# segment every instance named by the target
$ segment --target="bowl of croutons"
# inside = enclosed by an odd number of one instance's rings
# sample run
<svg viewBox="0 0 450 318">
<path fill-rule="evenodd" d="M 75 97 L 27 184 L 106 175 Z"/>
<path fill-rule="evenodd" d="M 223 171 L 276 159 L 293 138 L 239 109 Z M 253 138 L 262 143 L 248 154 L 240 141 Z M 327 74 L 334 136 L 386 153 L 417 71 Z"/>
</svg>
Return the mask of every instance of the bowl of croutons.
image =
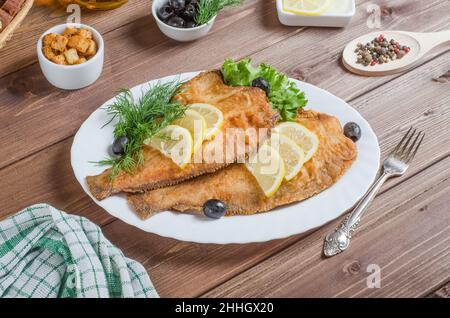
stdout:
<svg viewBox="0 0 450 318">
<path fill-rule="evenodd" d="M 98 79 L 102 72 L 104 57 L 104 45 L 103 40 L 98 31 L 91 27 L 83 24 L 61 24 L 50 29 L 42 35 L 37 44 L 37 53 L 40 66 L 43 73 L 47 80 L 53 85 L 59 88 L 70 90 L 79 89 L 90 85 Z"/>
</svg>

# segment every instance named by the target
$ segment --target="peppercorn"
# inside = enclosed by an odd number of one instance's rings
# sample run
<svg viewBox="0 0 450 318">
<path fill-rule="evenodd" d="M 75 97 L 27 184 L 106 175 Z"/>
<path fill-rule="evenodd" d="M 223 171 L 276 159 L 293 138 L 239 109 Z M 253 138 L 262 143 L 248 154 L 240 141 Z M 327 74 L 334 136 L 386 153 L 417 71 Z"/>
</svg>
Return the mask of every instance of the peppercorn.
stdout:
<svg viewBox="0 0 450 318">
<path fill-rule="evenodd" d="M 377 64 L 382 64 L 399 59 L 403 58 L 411 49 L 409 47 L 402 45 L 394 39 L 387 40 L 383 34 L 381 34 L 373 39 L 372 41 L 365 44 L 359 42 L 355 51 L 357 58 L 357 63 L 366 66 L 373 66 Z"/>
</svg>

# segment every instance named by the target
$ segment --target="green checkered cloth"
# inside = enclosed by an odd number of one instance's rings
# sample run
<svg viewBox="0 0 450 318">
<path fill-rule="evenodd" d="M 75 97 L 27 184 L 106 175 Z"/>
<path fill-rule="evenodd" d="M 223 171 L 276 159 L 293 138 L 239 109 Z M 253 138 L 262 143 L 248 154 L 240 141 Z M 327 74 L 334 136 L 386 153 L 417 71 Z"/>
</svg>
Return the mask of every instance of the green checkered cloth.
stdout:
<svg viewBox="0 0 450 318">
<path fill-rule="evenodd" d="M 116 297 L 159 297 L 142 265 L 125 257 L 120 250 L 104 237 L 99 227 L 85 218 L 64 213 L 48 205 L 41 204 L 32 206 L 5 220 L 0 223 L 0 297 L 99 297 L 103 298 Z"/>
</svg>

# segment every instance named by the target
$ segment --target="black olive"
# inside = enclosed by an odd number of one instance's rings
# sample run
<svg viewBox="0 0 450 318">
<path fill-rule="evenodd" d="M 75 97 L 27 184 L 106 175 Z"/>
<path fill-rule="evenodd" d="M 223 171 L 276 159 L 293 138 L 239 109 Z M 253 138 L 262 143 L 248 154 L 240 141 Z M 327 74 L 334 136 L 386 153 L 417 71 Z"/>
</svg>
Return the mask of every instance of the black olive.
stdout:
<svg viewBox="0 0 450 318">
<path fill-rule="evenodd" d="M 193 28 L 197 26 L 195 22 L 193 21 L 186 21 L 185 24 L 185 28 Z"/>
<path fill-rule="evenodd" d="M 219 200 L 213 199 L 209 199 L 211 200 L 206 201 L 203 206 L 203 211 L 206 216 L 214 219 L 218 219 L 225 215 L 227 208 L 226 204 L 223 202 Z"/>
<path fill-rule="evenodd" d="M 358 141 L 361 137 L 361 129 L 359 125 L 358 124 L 353 122 L 348 122 L 344 127 L 344 135 L 349 138 L 354 142 Z"/>
<path fill-rule="evenodd" d="M 196 15 L 196 9 L 194 5 L 190 4 L 188 5 L 187 5 L 182 13 L 182 16 L 185 20 L 189 20 L 193 21 L 195 19 Z"/>
<path fill-rule="evenodd" d="M 186 6 L 190 4 L 191 5 L 193 5 L 196 9 L 198 5 L 198 0 L 185 0 L 185 4 Z"/>
<path fill-rule="evenodd" d="M 185 22 L 182 18 L 177 16 L 174 16 L 169 19 L 166 23 L 170 26 L 178 28 L 183 28 L 185 23 Z"/>
<path fill-rule="evenodd" d="M 268 82 L 264 78 L 260 77 L 259 77 L 254 80 L 253 79 L 252 85 L 253 87 L 257 87 L 265 91 L 267 96 L 269 96 L 270 92 L 270 86 Z"/>
<path fill-rule="evenodd" d="M 163 5 L 158 11 L 158 16 L 161 20 L 165 22 L 166 21 L 171 17 L 174 15 L 174 10 L 171 6 L 167 5 Z"/>
<path fill-rule="evenodd" d="M 114 141 L 112 145 L 112 152 L 116 155 L 123 155 L 125 152 L 125 146 L 128 144 L 129 140 L 126 136 L 120 136 L 122 137 L 117 137 Z"/>
<path fill-rule="evenodd" d="M 185 8 L 186 2 L 185 0 L 169 0 L 168 4 L 173 8 L 176 13 L 180 12 Z"/>
</svg>

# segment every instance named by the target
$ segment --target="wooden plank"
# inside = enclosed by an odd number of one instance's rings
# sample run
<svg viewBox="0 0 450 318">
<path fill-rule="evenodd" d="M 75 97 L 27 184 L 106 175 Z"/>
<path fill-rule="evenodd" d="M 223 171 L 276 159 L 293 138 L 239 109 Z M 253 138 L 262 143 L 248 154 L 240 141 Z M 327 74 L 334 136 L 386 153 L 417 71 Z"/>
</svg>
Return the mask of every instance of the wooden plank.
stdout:
<svg viewBox="0 0 450 318">
<path fill-rule="evenodd" d="M 258 61 L 266 61 L 296 77 L 304 77 L 310 81 L 303 68 L 297 68 L 299 62 L 314 61 L 306 68 L 317 69 L 326 89 L 330 75 L 321 73 L 321 65 L 329 64 L 326 69 L 329 74 L 340 74 L 344 72 L 338 61 L 339 55 L 344 43 L 352 38 L 368 31 L 364 23 L 367 18 L 365 11 L 360 9 L 351 26 L 343 32 L 332 29 L 308 29 L 298 37 L 289 37 L 299 33 L 303 29 L 283 27 L 278 23 L 272 6 L 268 4 L 257 6 L 255 1 L 248 1 L 242 11 L 233 11 L 222 14 L 211 35 L 195 43 L 183 44 L 167 41 L 149 20 L 143 19 L 127 25 L 105 36 L 107 51 L 105 69 L 102 78 L 94 85 L 78 92 L 66 92 L 53 88 L 42 77 L 37 65 L 33 65 L 0 80 L 0 122 L 6 122 L 0 130 L 9 138 L 13 136 L 20 141 L 19 146 L 15 145 L 13 151 L 10 144 L 0 139 L 0 146 L 7 151 L 0 154 L 0 168 L 73 134 L 88 114 L 112 96 L 118 88 L 132 86 L 152 78 L 157 78 L 172 73 L 217 67 L 227 57 L 255 56 Z M 367 79 L 344 73 L 348 82 L 339 88 L 332 89 L 338 96 L 348 100 L 356 92 L 363 93 L 392 78 L 378 79 L 371 84 Z M 420 26 L 424 31 L 448 22 L 441 14 L 446 3 L 431 1 L 421 10 L 416 4 L 412 6 L 415 10 L 403 12 L 409 14 L 419 11 L 433 18 Z M 257 28 L 252 27 L 262 22 L 272 27 L 270 33 L 265 27 Z M 32 144 L 27 139 L 31 131 L 35 137 Z M 51 122 L 52 126 L 42 126 L 39 122 Z M 291 54 L 283 54 L 279 52 L 296 52 L 294 59 Z M 327 40 L 327 49 L 324 53 L 323 40 Z M 124 52 L 120 55 L 111 55 L 107 52 Z M 266 47 L 270 47 L 261 54 L 255 53 Z M 344 83 L 339 77 L 332 82 Z M 313 80 L 314 84 L 320 84 L 319 80 Z M 245 43 L 244 47 L 235 43 Z M 223 36 L 232 33 L 233 37 Z M 404 2 L 397 0 L 393 4 Z M 281 46 L 274 46 L 279 41 Z M 408 20 L 411 25 L 416 23 Z M 290 39 L 284 43 L 283 39 Z M 297 43 L 294 47 L 290 43 Z M 204 52 L 208 52 L 207 59 Z"/>
<path fill-rule="evenodd" d="M 450 282 L 448 282 L 442 286 L 431 294 L 426 297 L 430 298 L 450 298 Z"/>
<path fill-rule="evenodd" d="M 262 244 L 252 248 L 244 258 L 239 259 L 239 253 L 232 254 L 234 249 L 242 247 L 230 247 L 226 252 L 235 256 L 229 259 L 221 251 L 224 247 L 216 246 L 200 246 L 172 241 L 168 243 L 153 235 L 143 233 L 120 222 L 114 222 L 104 230 L 114 243 L 119 242 L 125 253 L 131 257 L 138 257 L 149 270 L 163 296 L 179 295 L 192 296 L 198 295 L 257 263 L 292 242 L 288 241 L 274 244 Z M 428 153 L 437 153 L 431 157 L 432 161 L 422 161 L 424 157 L 418 159 L 421 169 L 445 155 L 446 151 L 445 120 L 448 114 L 442 104 L 436 104 L 438 100 L 434 98 L 428 108 L 423 109 L 422 104 L 414 104 L 411 108 L 405 107 L 399 107 L 398 112 L 406 112 L 401 119 L 401 130 L 410 121 L 418 123 L 429 129 L 433 135 L 431 141 L 431 146 L 427 145 Z M 49 164 L 55 161 L 47 160 L 30 160 L 28 165 L 22 165 L 16 169 L 22 174 L 13 174 L 11 169 L 15 169 L 16 163 L 3 170 L 9 172 L 2 180 L 8 180 L 8 184 L 20 183 L 19 187 L 12 187 L 5 192 L 4 200 L 17 195 L 23 198 L 16 203 L 35 201 L 42 197 L 46 200 L 57 200 L 61 193 L 47 194 L 52 191 L 44 191 L 35 196 L 33 191 L 27 191 L 25 184 L 20 182 L 21 178 L 27 178 L 28 184 L 32 175 L 37 179 L 44 175 L 44 181 L 49 182 L 48 177 L 56 169 Z M 72 109 L 68 107 L 72 100 L 79 99 L 80 95 L 60 93 L 56 96 L 53 91 L 44 87 L 41 98 L 47 94 L 53 94 L 47 100 L 51 106 L 50 108 L 41 101 L 33 105 L 24 113 L 38 123 L 47 122 L 53 123 L 62 120 L 69 131 L 73 125 L 66 122 L 69 121 L 59 117 L 69 117 L 76 122 L 80 112 L 86 115 L 91 111 L 84 109 L 92 106 L 83 106 L 83 109 Z M 397 141 L 399 130 L 392 128 L 392 123 L 386 122 L 386 118 L 396 118 L 401 115 L 393 111 L 378 118 L 379 109 L 370 109 L 366 106 L 379 102 L 375 98 L 379 95 L 372 95 L 371 100 L 360 100 L 358 107 L 364 110 L 364 115 L 369 116 L 376 115 L 374 125 L 377 132 L 383 135 L 381 139 L 384 153 L 390 145 Z M 425 82 L 424 91 L 435 91 L 443 96 L 441 103 L 448 102 L 448 93 L 445 93 L 446 83 L 433 82 L 433 86 L 427 82 L 432 75 L 434 79 L 446 73 L 446 63 L 448 56 L 443 56 L 447 59 L 440 59 L 435 63 L 430 63 L 419 69 L 414 75 L 425 77 L 417 85 L 407 86 L 409 90 L 421 89 Z M 38 79 L 33 80 L 34 84 L 28 86 L 20 77 L 16 78 L 18 84 L 8 90 L 19 96 L 34 95 L 40 94 Z M 43 118 L 34 111 L 33 107 L 44 108 L 47 113 L 59 106 L 50 102 L 56 98 L 62 98 L 66 104 L 64 108 L 65 113 L 61 112 L 58 116 Z M 42 132 L 42 136 L 37 135 L 40 141 L 61 130 L 63 125 L 53 132 L 48 126 L 41 130 L 36 124 L 28 130 L 28 135 L 34 138 L 36 133 Z M 58 168 L 61 180 L 57 185 L 73 183 L 70 167 Z M 90 199 L 81 195 L 78 201 L 75 195 L 68 201 L 79 202 L 80 206 L 91 206 Z M 202 267 L 203 272 L 198 272 L 198 260 L 207 256 L 211 258 L 208 264 L 210 268 Z M 46 149 L 55 153 L 68 153 L 68 148 L 62 151 L 59 143 Z M 356 78 L 341 84 L 343 88 L 354 85 L 356 91 L 360 82 Z M 133 81 L 138 82 L 145 75 L 143 71 L 139 71 L 137 78 L 132 76 Z M 428 99 L 425 93 L 413 102 L 422 103 Z M 397 81 L 395 86 L 390 86 L 389 91 L 404 85 L 404 81 Z M 31 147 L 31 137 L 23 141 L 27 147 Z M 177 252 L 180 247 L 187 250 L 186 254 Z M 294 37 L 287 39 L 286 43 L 299 40 Z M 147 51 L 138 51 L 139 56 L 144 56 Z M 81 100 L 91 102 L 96 96 Z M 33 170 L 27 170 L 31 164 L 36 164 Z M 409 99 L 409 94 L 404 93 L 401 97 Z M 165 70 L 159 68 L 157 71 L 164 75 Z M 415 77 L 408 77 L 407 81 L 414 81 Z M 175 287 L 173 278 L 174 274 L 177 278 Z M 77 208 L 68 212 L 78 213 Z M 8 107 L 15 107 L 13 101 Z M 52 144 L 54 140 L 49 140 L 47 144 Z M 109 83 L 106 89 L 114 86 Z M 387 105 L 380 102 L 379 107 Z M 182 266 L 188 260 L 188 266 Z M 206 68 L 210 62 L 205 61 Z M 198 285 L 198 281 L 206 282 Z M 40 158 L 38 153 L 34 158 Z M 184 288 L 178 289 L 178 284 Z M 223 58 L 219 57 L 218 64 Z M 169 63 L 163 64 L 168 68 Z M 81 211 L 82 216 L 87 212 Z M 120 71 L 125 72 L 123 66 Z M 411 173 L 418 172 L 418 168 Z M 172 271 L 165 271 L 168 267 Z M 140 66 L 147 65 L 148 61 Z M 180 272 L 174 273 L 178 268 Z M 31 149 L 29 153 L 35 152 Z M 79 123 L 73 126 L 78 127 Z"/>
<path fill-rule="evenodd" d="M 253 55 L 254 61 L 265 61 L 284 71 L 291 77 L 319 86 L 348 101 L 364 94 L 399 76 L 395 75 L 376 78 L 359 76 L 348 72 L 342 65 L 341 58 L 342 51 L 347 43 L 364 34 L 376 31 L 367 27 L 366 22 L 368 15 L 364 4 L 359 6 L 356 15 L 349 26 L 345 30 L 337 29 L 309 28 L 294 38 L 279 43 Z M 450 21 L 444 12 L 450 12 L 450 2 L 437 0 L 424 2 L 399 0 L 386 2 L 376 1 L 372 2 L 382 4 L 382 29 L 397 30 L 401 30 L 417 32 L 431 32 L 450 29 Z M 428 61 L 450 49 L 450 44 L 438 48 L 425 58 L 424 62 Z M 280 54 L 280 52 L 290 52 L 287 54 Z"/>
<path fill-rule="evenodd" d="M 426 142 L 422 147 L 408 173 L 405 177 L 393 180 L 385 186 L 385 192 L 407 178 L 418 173 L 430 165 L 450 155 L 450 150 L 447 146 L 450 142 L 446 127 L 450 121 L 450 111 L 447 106 L 450 102 L 450 92 L 446 84 L 442 86 L 436 86 L 437 82 L 431 79 L 444 73 L 450 53 L 447 54 L 410 73 L 389 83 L 377 90 L 354 101 L 354 106 L 368 118 L 379 136 L 384 158 L 399 140 L 402 133 L 407 129 L 409 124 L 414 123 L 427 132 Z M 195 263 L 188 268 L 183 266 L 185 257 L 183 253 L 170 256 L 171 260 L 167 261 L 164 256 L 154 260 L 152 251 L 145 247 L 157 238 L 140 234 L 126 226 L 126 230 L 120 230 L 124 226 L 120 221 L 104 227 L 112 241 L 116 242 L 126 255 L 130 250 L 135 255 L 140 255 L 141 259 L 150 273 L 154 273 L 155 281 L 164 296 L 184 295 L 189 296 L 198 296 L 202 290 L 207 290 L 213 287 L 219 281 L 224 282 L 235 275 L 234 269 L 250 268 L 268 255 L 264 245 L 260 246 L 247 258 L 229 259 L 229 263 L 224 265 L 222 261 L 223 255 L 221 246 L 206 246 L 195 244 L 194 251 L 208 250 L 208 269 L 201 273 L 197 271 L 199 264 L 205 257 L 200 251 L 196 257 L 192 251 L 189 260 Z M 291 240 L 277 242 L 276 249 L 270 244 L 268 248 L 276 251 L 292 243 Z M 393 91 L 397 87 L 406 87 L 398 92 L 398 96 L 394 98 L 381 91 Z M 398 103 L 396 107 L 388 108 L 391 100 L 396 98 L 408 101 L 407 103 Z M 131 247 L 122 243 L 125 231 L 130 234 L 126 236 L 126 241 L 132 241 L 136 246 Z M 306 243 L 299 242 L 298 248 L 302 249 L 310 244 L 307 237 Z M 420 179 L 416 186 L 418 191 L 425 190 Z M 392 189 L 394 197 L 404 190 Z M 177 277 L 177 288 L 173 288 L 173 276 Z M 233 249 L 227 247 L 227 253 L 232 254 Z M 411 96 L 411 91 L 417 92 L 424 91 Z M 202 285 L 196 284 L 195 281 L 203 281 Z M 424 92 L 433 92 L 434 97 Z M 209 259 L 214 260 L 209 264 Z M 165 266 L 160 266 L 160 261 Z M 114 230 L 108 230 L 114 226 Z M 427 107 L 423 106 L 426 101 Z M 385 119 L 390 118 L 392 122 Z"/>
<path fill-rule="evenodd" d="M 448 248 L 450 233 L 450 199 L 448 195 L 450 188 L 450 158 L 447 158 L 405 182 L 377 197 L 352 241 L 352 246 L 344 253 L 329 259 L 324 259 L 321 253 L 323 239 L 338 223 L 334 222 L 256 266 L 206 294 L 207 297 L 419 297 L 439 286 L 450 277 L 450 252 Z M 381 289 L 368 289 L 366 282 L 369 275 L 367 269 L 370 264 L 375 264 L 381 268 Z"/>
<path fill-rule="evenodd" d="M 129 257 L 137 260 L 144 265 L 161 297 L 194 297 L 242 272 L 262 260 L 278 252 L 299 238 L 298 236 L 283 240 L 279 240 L 265 243 L 238 245 L 221 245 L 188 243 L 162 237 L 149 233 L 144 232 L 120 221 L 116 221 L 103 228 L 104 234 Z"/>
<path fill-rule="evenodd" d="M 51 8 L 45 7 L 40 7 L 35 4 L 29 14 L 14 35 L 13 39 L 0 51 L 0 78 L 19 69 L 36 62 L 36 43 L 43 32 L 55 25 L 65 23 L 69 15 L 61 6 L 56 6 Z M 114 11 L 94 12 L 82 11 L 81 22 L 86 24 L 91 25 L 103 34 L 107 33 L 123 25 L 139 19 L 143 19 L 147 18 L 150 11 L 150 5 L 148 1 L 142 0 L 135 0 Z"/>
<path fill-rule="evenodd" d="M 114 220 L 112 216 L 105 212 L 99 207 L 88 197 L 84 193 L 81 187 L 76 180 L 73 174 L 70 163 L 70 149 L 72 142 L 72 138 L 59 143 L 56 146 L 46 149 L 0 171 L 0 180 L 2 180 L 2 191 L 0 191 L 0 202 L 2 202 L 2 207 L 0 211 L 0 219 L 7 217 L 30 205 L 40 203 L 47 203 L 67 212 L 84 216 L 88 218 L 99 225 L 103 225 Z"/>
<path fill-rule="evenodd" d="M 228 57 L 249 55 L 299 32 L 299 28 L 286 28 L 275 22 L 277 18 L 273 14 L 273 7 L 255 5 L 258 0 L 248 0 L 243 8 L 224 12 L 217 21 L 211 34 L 207 37 L 194 43 L 177 43 L 166 39 L 150 19 L 140 19 L 105 35 L 106 58 L 103 74 L 97 83 L 85 89 L 77 91 L 62 91 L 50 86 L 43 78 L 38 65 L 34 64 L 10 75 L 0 79 L 0 132 L 3 137 L 0 141 L 0 147 L 5 147 L 4 152 L 0 153 L 0 168 L 70 136 L 74 134 L 84 119 L 104 102 L 115 95 L 118 89 L 135 85 L 161 76 L 196 70 L 207 69 L 218 66 Z M 269 33 L 265 27 L 253 28 L 260 23 L 262 18 L 265 23 L 273 24 Z M 13 144 L 7 141 L 13 138 L 18 141 Z M 52 124 L 42 126 L 43 122 Z"/>
</svg>

